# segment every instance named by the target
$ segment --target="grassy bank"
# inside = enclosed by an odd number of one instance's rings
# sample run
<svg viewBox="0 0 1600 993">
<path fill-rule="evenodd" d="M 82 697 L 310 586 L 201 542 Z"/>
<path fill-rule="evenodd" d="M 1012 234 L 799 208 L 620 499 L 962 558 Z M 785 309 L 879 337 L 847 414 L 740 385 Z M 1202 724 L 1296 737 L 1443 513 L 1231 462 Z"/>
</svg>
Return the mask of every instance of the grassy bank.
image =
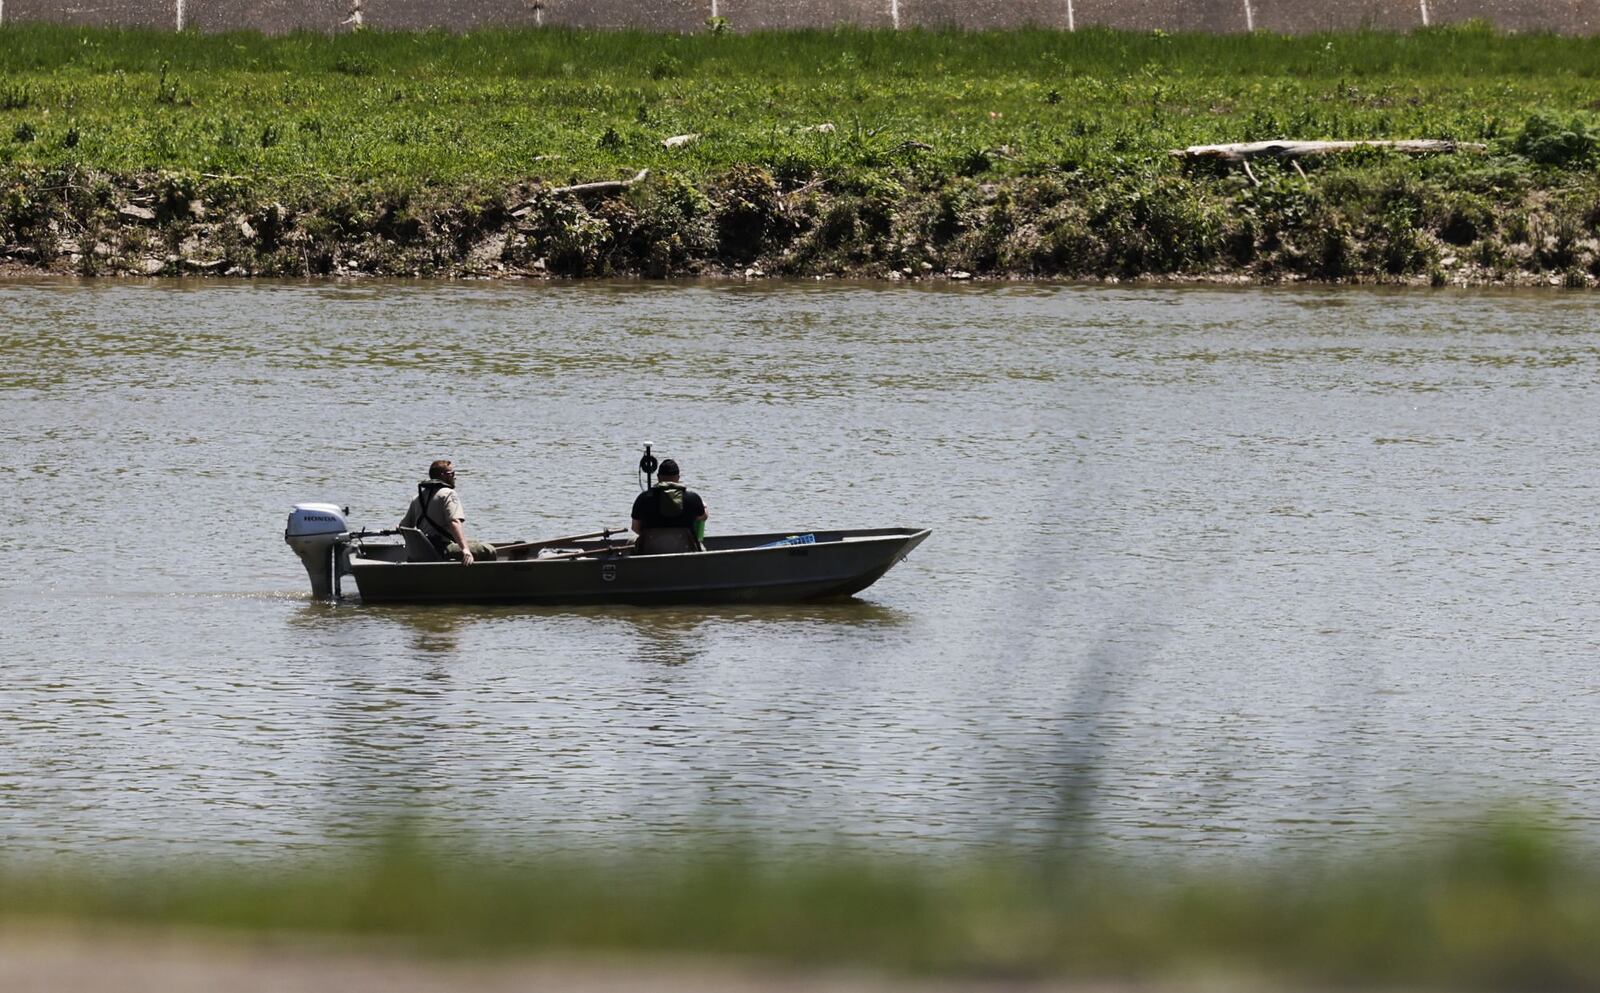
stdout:
<svg viewBox="0 0 1600 993">
<path fill-rule="evenodd" d="M 1386 988 L 1579 989 L 1600 984 L 1600 877 L 1592 857 L 1559 848 L 1538 833 L 1510 827 L 1405 859 L 1204 871 L 1164 865 L 1114 866 L 1082 851 L 1051 860 L 1021 853 L 932 861 L 849 852 L 806 859 L 721 853 L 667 860 L 640 856 L 565 862 L 454 857 L 400 843 L 341 861 L 311 865 L 143 867 L 111 873 L 80 868 L 0 870 L 0 927 L 119 925 L 214 928 L 247 936 L 279 932 L 339 941 L 378 939 L 436 955 L 483 955 L 635 953 L 728 957 L 783 967 L 859 967 L 896 974 L 1136 980 L 1251 979 L 1300 987 L 1357 984 Z"/>
<path fill-rule="evenodd" d="M 12 26 L 0 30 L 0 247 L 19 265 L 85 272 L 672 274 L 757 268 L 770 273 L 1058 275 L 1593 282 L 1600 269 L 1600 190 L 1594 122 L 1600 109 L 1600 39 L 1497 35 L 1479 27 L 1305 37 L 1026 32 L 978 34 L 852 31 L 690 36 L 548 31 L 265 38 Z M 1181 166 L 1165 153 L 1187 144 L 1281 138 L 1445 138 L 1488 143 L 1489 153 L 1414 159 L 1370 152 L 1308 166 L 1306 175 L 1263 163 L 1254 181 L 1233 169 Z M 651 177 L 617 195 L 556 195 L 551 187 L 629 177 L 644 168 Z M 665 137 L 699 135 L 670 149 Z"/>
</svg>

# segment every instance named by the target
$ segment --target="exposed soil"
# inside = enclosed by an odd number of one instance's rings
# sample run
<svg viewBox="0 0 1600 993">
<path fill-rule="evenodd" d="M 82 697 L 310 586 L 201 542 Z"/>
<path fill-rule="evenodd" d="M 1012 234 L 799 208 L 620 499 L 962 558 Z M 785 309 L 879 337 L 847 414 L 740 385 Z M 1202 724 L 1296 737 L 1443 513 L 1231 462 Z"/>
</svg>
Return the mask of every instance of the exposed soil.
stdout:
<svg viewBox="0 0 1600 993">
<path fill-rule="evenodd" d="M 358 189 L 309 191 L 288 203 L 230 185 L 172 176 L 111 177 L 87 172 L 32 175 L 0 218 L 0 271 L 109 276 L 537 278 L 721 276 L 860 277 L 893 280 L 1047 278 L 1244 283 L 1313 282 L 1591 287 L 1600 282 L 1600 210 L 1594 197 L 1521 189 L 1491 207 L 1482 195 L 1400 178 L 1343 176 L 1336 191 L 1296 177 L 1275 188 L 1250 188 L 1238 176 L 1164 176 L 1108 185 L 1068 176 L 1016 177 L 986 181 L 953 176 L 911 188 L 896 182 L 783 184 L 759 167 L 746 165 L 698 187 L 678 178 L 652 179 L 625 190 L 583 195 L 532 185 L 487 192 L 428 190 L 383 195 Z M 1380 205 L 1405 197 L 1404 212 Z"/>
</svg>

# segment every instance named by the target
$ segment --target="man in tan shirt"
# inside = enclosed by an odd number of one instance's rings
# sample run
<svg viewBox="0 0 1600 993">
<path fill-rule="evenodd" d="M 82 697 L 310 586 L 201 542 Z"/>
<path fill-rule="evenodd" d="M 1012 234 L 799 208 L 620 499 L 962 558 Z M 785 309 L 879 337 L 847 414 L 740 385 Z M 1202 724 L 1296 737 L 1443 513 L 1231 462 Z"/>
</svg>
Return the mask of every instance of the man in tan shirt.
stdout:
<svg viewBox="0 0 1600 993">
<path fill-rule="evenodd" d="M 464 527 L 464 510 L 455 489 L 456 473 L 450 460 L 441 459 L 433 462 L 429 469 L 429 479 L 418 486 L 418 496 L 414 498 L 399 526 L 417 528 L 442 555 L 448 558 L 459 557 L 463 564 L 471 565 L 476 559 L 491 561 L 496 557 L 492 546 L 467 539 Z"/>
</svg>

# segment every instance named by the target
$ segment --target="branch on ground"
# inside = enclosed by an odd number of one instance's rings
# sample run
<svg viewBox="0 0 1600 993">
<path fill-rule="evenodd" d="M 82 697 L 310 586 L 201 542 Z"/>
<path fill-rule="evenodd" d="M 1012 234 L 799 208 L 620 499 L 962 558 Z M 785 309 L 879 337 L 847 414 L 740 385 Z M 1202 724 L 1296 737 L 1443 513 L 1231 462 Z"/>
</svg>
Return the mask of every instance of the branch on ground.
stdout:
<svg viewBox="0 0 1600 993">
<path fill-rule="evenodd" d="M 1291 161 L 1302 157 L 1335 154 L 1366 148 L 1382 148 L 1413 155 L 1487 151 L 1486 144 L 1427 139 L 1404 140 L 1310 141 L 1284 140 L 1194 146 L 1169 151 L 1170 156 L 1187 160 L 1220 159 L 1229 162 L 1242 163 L 1254 158 L 1268 157 Z"/>
<path fill-rule="evenodd" d="M 622 192 L 645 180 L 649 174 L 649 169 L 642 169 L 630 179 L 624 180 L 602 181 L 549 188 L 543 192 L 549 194 L 561 194 L 586 195 Z M 511 212 L 512 216 L 521 216 L 533 208 L 536 201 L 528 200 L 514 208 Z"/>
</svg>

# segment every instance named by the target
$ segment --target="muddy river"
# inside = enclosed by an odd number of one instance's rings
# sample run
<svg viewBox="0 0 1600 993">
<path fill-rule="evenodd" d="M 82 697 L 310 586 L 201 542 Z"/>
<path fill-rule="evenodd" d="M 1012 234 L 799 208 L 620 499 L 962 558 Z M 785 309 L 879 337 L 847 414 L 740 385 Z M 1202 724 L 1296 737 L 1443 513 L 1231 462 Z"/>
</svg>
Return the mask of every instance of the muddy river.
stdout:
<svg viewBox="0 0 1600 993">
<path fill-rule="evenodd" d="M 1114 853 L 1238 857 L 1399 844 L 1517 807 L 1599 842 L 1600 610 L 1596 590 L 1600 309 L 1589 294 L 1401 290 L 819 284 L 133 283 L 27 279 L 0 282 L 0 467 L 13 483 L 0 545 L 0 610 L 6 633 L 0 693 L 0 852 L 11 858 L 317 853 L 364 841 L 403 816 L 454 841 L 542 849 L 675 845 L 721 832 L 782 846 L 848 843 L 955 852 L 986 843 L 1089 840 Z M 281 531 L 295 501 L 338 501 L 362 525 L 393 526 L 431 458 L 454 458 L 473 536 L 507 541 L 626 526 L 641 441 L 677 459 L 710 508 L 712 532 L 916 525 L 936 530 L 908 560 L 852 602 L 758 608 L 398 608 L 315 602 Z"/>
</svg>

